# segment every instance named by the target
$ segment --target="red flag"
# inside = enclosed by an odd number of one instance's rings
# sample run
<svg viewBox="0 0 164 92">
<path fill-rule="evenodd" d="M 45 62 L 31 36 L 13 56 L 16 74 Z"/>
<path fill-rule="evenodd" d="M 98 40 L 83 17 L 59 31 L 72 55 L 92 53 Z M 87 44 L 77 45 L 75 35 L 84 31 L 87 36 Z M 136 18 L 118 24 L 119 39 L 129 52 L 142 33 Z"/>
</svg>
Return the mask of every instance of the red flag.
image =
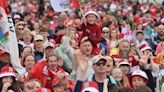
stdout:
<svg viewBox="0 0 164 92">
<path fill-rule="evenodd" d="M 70 3 L 71 1 L 73 5 L 70 7 L 70 9 L 77 8 L 81 7 L 80 6 L 77 0 L 70 0 Z"/>
<path fill-rule="evenodd" d="M 10 13 L 10 11 L 7 4 L 6 0 L 0 0 L 0 5 L 5 11 L 8 16 Z"/>
</svg>

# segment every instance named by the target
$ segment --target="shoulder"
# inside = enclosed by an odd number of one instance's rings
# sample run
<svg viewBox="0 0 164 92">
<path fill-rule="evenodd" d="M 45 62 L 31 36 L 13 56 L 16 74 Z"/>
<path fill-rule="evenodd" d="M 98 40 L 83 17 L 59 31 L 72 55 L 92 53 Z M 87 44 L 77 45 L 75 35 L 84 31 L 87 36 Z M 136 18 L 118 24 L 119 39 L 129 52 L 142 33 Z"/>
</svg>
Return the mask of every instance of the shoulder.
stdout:
<svg viewBox="0 0 164 92">
<path fill-rule="evenodd" d="M 77 55 L 82 54 L 82 53 L 80 49 L 76 49 L 78 50 L 75 50 L 75 55 Z"/>
</svg>

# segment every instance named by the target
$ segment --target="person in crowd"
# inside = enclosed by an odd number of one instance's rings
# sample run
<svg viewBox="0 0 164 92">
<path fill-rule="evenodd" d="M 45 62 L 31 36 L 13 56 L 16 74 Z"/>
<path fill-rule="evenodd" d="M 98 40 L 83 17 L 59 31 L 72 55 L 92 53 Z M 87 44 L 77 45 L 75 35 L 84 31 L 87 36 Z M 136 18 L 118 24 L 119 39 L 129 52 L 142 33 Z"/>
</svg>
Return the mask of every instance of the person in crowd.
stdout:
<svg viewBox="0 0 164 92">
<path fill-rule="evenodd" d="M 112 55 L 113 60 L 114 59 L 116 66 L 118 64 L 121 59 L 126 59 L 132 66 L 133 67 L 137 66 L 135 67 L 137 68 L 139 64 L 138 60 L 139 62 L 139 57 L 135 55 L 131 55 L 129 54 L 130 50 L 130 42 L 127 40 L 121 40 L 119 43 L 119 48 L 118 46 L 119 50 L 119 55 L 114 55 L 116 54 Z"/>
<path fill-rule="evenodd" d="M 56 77 L 56 73 L 61 71 L 65 71 L 61 68 L 59 68 L 57 64 L 58 64 L 58 61 L 56 56 L 54 55 L 49 55 L 51 56 L 47 56 L 46 60 L 39 61 L 31 70 L 29 74 L 30 74 L 30 78 L 31 76 L 32 78 L 40 80 L 43 86 L 44 87 L 48 88 L 52 90 L 53 89 L 52 86 L 52 82 L 55 77 Z"/>
<path fill-rule="evenodd" d="M 10 59 L 11 61 L 10 56 L 9 52 L 3 51 L 5 50 L 0 50 L 0 69 L 5 66 L 8 65 L 12 64 L 11 63 Z"/>
<path fill-rule="evenodd" d="M 61 71 L 63 72 L 58 72 L 55 78 L 54 78 L 52 83 L 53 89 L 54 92 L 73 92 L 74 82 L 69 80 L 68 77 L 69 79 L 69 74 L 65 72 Z"/>
<path fill-rule="evenodd" d="M 124 75 L 128 77 L 131 75 L 131 64 L 125 59 L 121 59 L 118 64 L 117 67 L 119 67 Z"/>
<path fill-rule="evenodd" d="M 103 43 L 105 45 L 109 46 L 110 42 L 109 37 L 109 28 L 107 27 L 103 27 L 101 31 L 102 38 L 101 43 Z"/>
<path fill-rule="evenodd" d="M 26 46 L 22 48 L 20 54 L 20 58 L 22 66 L 23 65 L 23 61 L 24 57 L 30 54 L 33 54 L 33 51 L 31 47 Z"/>
<path fill-rule="evenodd" d="M 14 14 L 13 19 L 15 24 L 16 24 L 21 20 L 21 16 L 18 14 Z"/>
<path fill-rule="evenodd" d="M 16 76 L 16 72 L 13 68 L 9 66 L 6 66 L 2 68 L 0 74 L 0 91 L 2 92 L 6 92 L 10 91 L 15 92 L 21 92 L 22 91 L 18 82 L 19 81 L 15 79 L 18 78 Z"/>
<path fill-rule="evenodd" d="M 70 42 L 71 40 L 70 36 L 66 36 L 68 35 L 64 36 L 63 36 L 61 40 L 61 44 L 58 46 L 60 47 L 58 47 L 54 50 L 54 54 L 58 57 L 62 57 L 61 58 L 63 61 L 63 68 L 66 72 L 71 73 L 72 71 L 72 55 L 74 52 L 74 51 L 73 47 L 70 46 Z"/>
<path fill-rule="evenodd" d="M 131 42 L 130 45 L 130 50 L 129 54 L 132 55 L 139 55 L 139 48 L 136 43 L 137 42 Z"/>
<path fill-rule="evenodd" d="M 147 44 L 143 44 L 142 46 L 141 44 L 140 51 L 140 55 L 144 54 L 147 58 L 148 56 L 148 63 L 150 66 L 150 67 L 153 71 L 156 70 L 157 66 L 156 59 L 153 55 L 151 47 Z"/>
<path fill-rule="evenodd" d="M 120 87 L 124 87 L 131 88 L 130 81 L 129 83 L 129 78 L 125 75 L 123 73 L 121 69 L 122 68 L 116 67 L 115 66 L 112 70 L 112 78 L 113 76 L 114 80 L 115 78 L 118 83 Z"/>
<path fill-rule="evenodd" d="M 99 54 L 100 53 L 96 50 L 97 48 L 97 43 L 99 43 L 100 42 L 102 38 L 101 35 L 101 31 L 100 26 L 99 26 L 95 23 L 98 23 L 96 21 L 100 19 L 100 16 L 94 11 L 89 11 L 85 13 L 84 16 L 84 20 L 82 21 L 85 21 L 81 24 L 80 28 L 83 32 L 82 37 L 85 37 L 86 36 L 92 41 L 93 45 L 93 50 L 92 54 L 95 55 Z"/>
<path fill-rule="evenodd" d="M 48 30 L 46 26 L 41 26 L 39 29 L 39 34 L 43 36 L 43 41 L 44 43 L 48 42 Z"/>
<path fill-rule="evenodd" d="M 123 87 L 121 88 L 119 88 L 117 92 L 133 92 L 133 90 L 129 88 Z"/>
<path fill-rule="evenodd" d="M 136 41 L 135 41 L 138 47 L 139 47 L 143 44 L 148 44 L 144 38 L 145 37 L 143 31 L 136 31 L 135 33 Z"/>
<path fill-rule="evenodd" d="M 117 29 L 115 28 L 111 29 L 110 28 L 109 34 L 110 46 L 111 50 L 112 48 L 116 48 L 118 46 L 119 38 L 119 33 Z"/>
<path fill-rule="evenodd" d="M 34 48 L 34 44 L 32 42 L 32 38 L 31 31 L 27 28 L 23 28 L 25 29 L 21 31 L 23 31 L 22 34 L 22 40 L 24 41 L 19 40 L 18 44 L 22 45 L 24 47 L 28 46 L 32 48 L 33 50 Z"/>
<path fill-rule="evenodd" d="M 108 56 L 105 56 L 106 62 L 106 68 L 107 66 L 106 71 L 108 76 L 110 76 L 112 71 L 112 69 L 115 65 L 114 61 L 113 61 L 112 57 Z"/>
<path fill-rule="evenodd" d="M 33 54 L 29 54 L 25 56 L 23 60 L 23 66 L 24 66 L 26 70 L 26 74 L 24 76 L 24 80 L 27 81 L 31 78 L 29 78 L 29 73 L 31 70 L 35 65 L 35 56 Z"/>
<path fill-rule="evenodd" d="M 157 36 L 154 37 L 154 41 L 151 43 L 150 44 L 153 51 L 155 51 L 158 44 L 159 43 L 162 41 L 164 41 L 163 38 L 164 40 L 164 25 L 160 24 L 158 27 L 157 32 Z"/>
<path fill-rule="evenodd" d="M 42 59 L 44 54 L 44 52 L 43 49 L 44 51 L 43 45 L 44 41 L 43 43 L 43 36 L 41 35 L 36 35 L 34 38 L 34 51 L 36 62 Z"/>
<path fill-rule="evenodd" d="M 32 79 L 30 80 L 25 83 L 24 92 L 37 92 L 35 91 L 42 87 L 42 85 L 40 81 L 36 79 Z"/>
<path fill-rule="evenodd" d="M 156 77 L 156 92 L 160 92 L 160 91 L 162 87 L 162 85 L 164 81 L 163 82 L 164 76 L 164 66 L 163 61 L 164 57 L 163 59 L 164 55 L 164 52 L 159 53 L 156 57 L 157 59 L 157 65 L 158 63 L 156 70 L 152 72 L 154 72 L 154 77 Z"/>
<path fill-rule="evenodd" d="M 16 25 L 15 23 L 15 28 L 17 39 L 20 40 L 22 39 L 22 33 L 25 27 L 25 22 L 23 21 L 18 22 Z"/>
<path fill-rule="evenodd" d="M 72 71 L 70 75 L 70 78 L 73 79 L 79 79 L 80 75 L 81 75 L 81 71 L 85 71 L 85 74 L 82 76 L 85 76 L 85 80 L 87 80 L 88 77 L 93 74 L 92 61 L 92 53 L 91 55 L 93 47 L 92 44 L 91 40 L 86 36 L 87 37 L 83 37 L 80 42 L 79 45 L 80 43 L 79 49 L 75 50 L 75 51 L 72 57 L 73 62 L 72 63 Z"/>
<path fill-rule="evenodd" d="M 39 23 L 35 22 L 34 25 L 34 30 L 32 30 L 31 34 L 34 36 L 39 34 L 39 30 L 40 26 Z"/>
<path fill-rule="evenodd" d="M 112 84 L 117 84 L 116 80 L 111 76 L 107 76 L 106 67 L 106 60 L 103 56 L 99 55 L 101 56 L 97 56 L 93 57 L 92 62 L 93 62 L 93 66 L 92 66 L 94 70 L 94 74 L 89 77 L 88 80 L 89 81 L 93 81 L 97 83 L 98 85 L 98 90 L 101 92 L 103 92 L 103 83 L 106 78 L 109 79 L 108 85 L 109 84 L 114 83 Z"/>
<path fill-rule="evenodd" d="M 131 77 L 130 78 L 130 82 L 133 88 L 135 89 L 139 86 L 141 85 L 145 85 L 151 88 L 152 91 L 155 92 L 155 85 L 153 76 L 150 70 L 152 68 L 149 67 L 148 58 L 149 57 L 145 56 L 147 54 L 143 53 L 145 54 L 141 54 L 140 57 L 141 57 L 140 60 L 140 66 L 144 68 L 141 70 L 140 69 L 136 70 L 133 71 Z"/>
<path fill-rule="evenodd" d="M 142 85 L 140 86 L 139 86 L 133 91 L 136 92 L 152 92 L 152 91 L 149 87 Z"/>
<path fill-rule="evenodd" d="M 164 66 L 163 62 L 164 58 L 163 44 L 164 34 L 164 17 L 163 19 L 164 2 L 160 0 L 82 0 L 77 0 L 77 6 L 81 8 L 69 8 L 69 11 L 59 12 L 53 11 L 53 8 L 49 0 L 7 0 L 8 9 L 11 10 L 11 15 L 13 19 L 15 28 L 15 31 L 18 43 L 20 61 L 26 71 L 26 75 L 7 75 L 5 76 L 0 72 L 0 83 L 0 91 L 4 92 L 18 92 L 22 91 L 29 92 L 41 92 L 45 91 L 50 92 L 50 90 L 53 92 L 98 92 L 96 91 L 105 92 L 131 92 L 130 87 L 135 92 L 146 90 L 149 92 L 163 92 L 164 86 L 164 76 L 163 72 Z M 10 32 L 8 32 L 7 17 L 6 20 L 3 12 L 0 16 L 0 69 L 2 70 L 7 65 L 13 65 L 12 58 L 12 53 L 8 49 L 7 45 L 8 45 L 7 41 L 11 41 L 14 39 L 10 39 Z M 69 4 L 72 1 L 71 5 L 75 4 L 74 0 L 67 0 Z M 7 79 L 11 82 L 5 83 L 1 80 Z M 65 71 L 69 73 L 71 75 L 66 75 Z M 127 82 L 129 77 L 130 84 Z M 61 5 L 65 3 L 60 1 Z M 58 4 L 57 1 L 53 4 Z M 17 81 L 20 84 L 17 86 Z M 0 5 L 7 5 L 0 3 Z M 35 81 L 36 79 L 41 82 Z M 32 55 L 33 51 L 35 55 Z M 16 69 L 19 73 L 19 69 Z M 3 44 L 5 44 L 5 49 Z M 14 30 L 14 28 L 10 28 Z"/>
<path fill-rule="evenodd" d="M 54 54 L 54 44 L 51 42 L 47 42 L 43 44 L 44 52 L 43 60 L 45 58 L 47 58 L 47 56 L 50 56 Z"/>
</svg>

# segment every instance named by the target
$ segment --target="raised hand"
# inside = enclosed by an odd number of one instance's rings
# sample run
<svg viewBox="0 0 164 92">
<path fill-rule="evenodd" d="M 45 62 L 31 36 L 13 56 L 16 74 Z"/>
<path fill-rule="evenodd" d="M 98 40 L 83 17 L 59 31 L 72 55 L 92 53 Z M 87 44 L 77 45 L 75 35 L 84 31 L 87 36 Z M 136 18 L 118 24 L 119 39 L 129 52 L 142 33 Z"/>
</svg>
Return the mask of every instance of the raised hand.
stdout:
<svg viewBox="0 0 164 92">
<path fill-rule="evenodd" d="M 144 64 L 148 64 L 148 55 L 145 54 L 147 53 L 139 52 L 140 60 L 139 60 L 142 64 L 146 65 Z"/>
<path fill-rule="evenodd" d="M 3 84 L 2 91 L 0 92 L 7 92 L 8 88 L 12 85 L 11 84 L 10 82 L 7 82 Z"/>
</svg>

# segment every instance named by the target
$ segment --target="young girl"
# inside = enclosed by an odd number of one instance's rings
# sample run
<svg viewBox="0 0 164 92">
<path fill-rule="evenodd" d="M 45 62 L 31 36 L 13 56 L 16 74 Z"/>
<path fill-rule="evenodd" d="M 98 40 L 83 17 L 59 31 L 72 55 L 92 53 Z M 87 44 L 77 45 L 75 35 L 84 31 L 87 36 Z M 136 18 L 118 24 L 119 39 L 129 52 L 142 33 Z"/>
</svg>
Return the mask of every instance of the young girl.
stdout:
<svg viewBox="0 0 164 92">
<path fill-rule="evenodd" d="M 131 88 L 128 77 L 124 75 L 121 69 L 121 68 L 118 67 L 114 67 L 112 70 L 112 76 L 119 82 L 120 86 L 125 87 Z"/>
<path fill-rule="evenodd" d="M 21 92 L 21 89 L 19 85 L 17 80 L 16 79 L 15 71 L 12 67 L 8 66 L 6 66 L 2 68 L 0 74 L 0 91 L 3 92 L 8 92 L 9 90 L 15 92 Z"/>
</svg>

